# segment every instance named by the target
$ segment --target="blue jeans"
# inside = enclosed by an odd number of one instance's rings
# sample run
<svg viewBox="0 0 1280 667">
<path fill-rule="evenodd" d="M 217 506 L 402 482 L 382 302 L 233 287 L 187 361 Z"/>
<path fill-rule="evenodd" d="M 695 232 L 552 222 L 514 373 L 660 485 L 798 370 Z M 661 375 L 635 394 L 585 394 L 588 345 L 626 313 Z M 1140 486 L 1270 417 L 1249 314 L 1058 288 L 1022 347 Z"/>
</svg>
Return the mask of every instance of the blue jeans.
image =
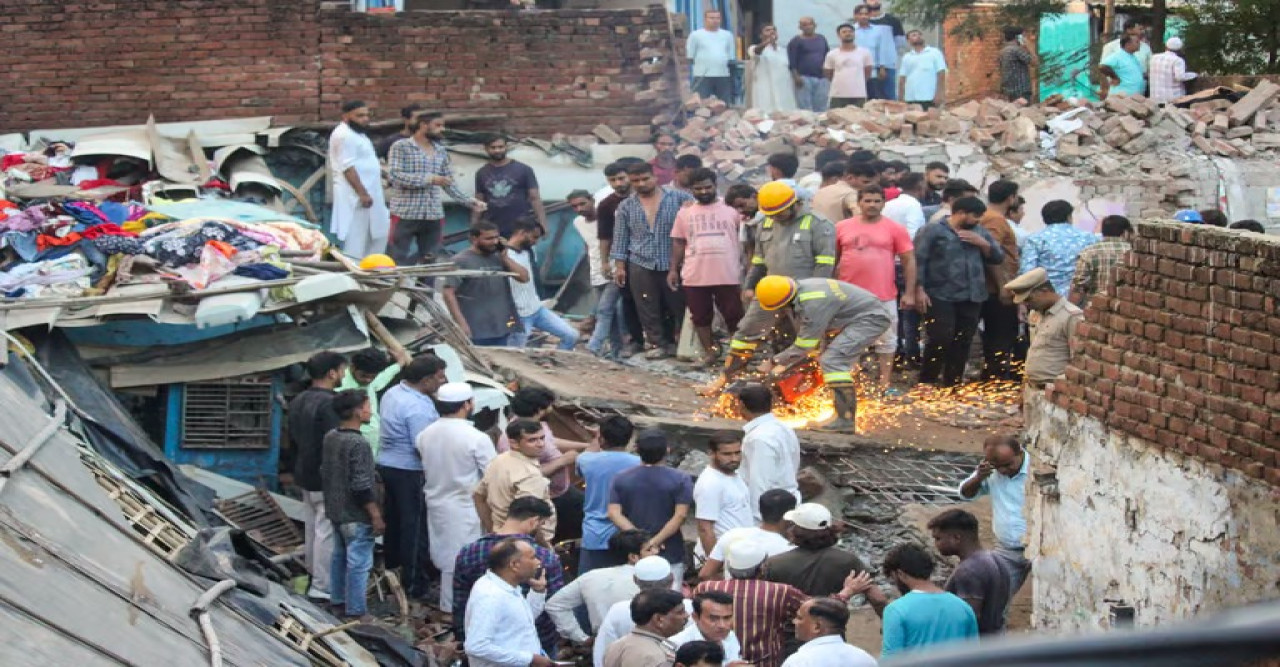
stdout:
<svg viewBox="0 0 1280 667">
<path fill-rule="evenodd" d="M 597 355 L 601 355 L 605 343 L 608 342 L 610 347 L 609 358 L 618 358 L 623 347 L 624 322 L 621 307 L 622 290 L 615 283 L 611 282 L 605 285 L 595 287 L 597 298 L 595 314 L 596 322 L 592 335 L 587 345 L 588 350 Z"/>
<path fill-rule="evenodd" d="M 331 566 L 330 603 L 336 605 L 345 604 L 345 616 L 358 617 L 367 613 L 367 589 L 374 558 L 374 537 L 372 525 L 363 523 L 334 523 L 334 546 Z"/>
<path fill-rule="evenodd" d="M 534 329 L 546 332 L 560 340 L 558 349 L 565 350 L 573 349 L 579 338 L 579 334 L 569 323 L 546 307 L 540 307 L 538 311 L 528 317 L 520 316 L 522 328 L 511 333 L 507 342 L 508 347 L 522 348 L 526 346 Z"/>
<path fill-rule="evenodd" d="M 897 84 L 896 69 L 892 68 L 886 68 L 886 76 L 883 80 L 876 78 L 879 68 L 873 68 L 873 77 L 868 83 L 868 99 L 896 100 L 896 88 Z"/>
<path fill-rule="evenodd" d="M 802 76 L 802 85 L 796 92 L 798 105 L 800 109 L 822 112 L 828 109 L 830 81 L 824 77 L 818 77 Z"/>
</svg>

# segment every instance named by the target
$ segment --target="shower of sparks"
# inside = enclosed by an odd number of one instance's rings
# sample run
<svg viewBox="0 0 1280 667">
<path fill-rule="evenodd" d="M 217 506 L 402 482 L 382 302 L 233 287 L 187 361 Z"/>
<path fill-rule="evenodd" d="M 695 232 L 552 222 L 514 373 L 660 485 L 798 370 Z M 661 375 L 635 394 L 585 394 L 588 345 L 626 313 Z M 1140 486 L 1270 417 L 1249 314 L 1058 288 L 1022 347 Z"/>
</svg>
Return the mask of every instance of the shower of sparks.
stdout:
<svg viewBox="0 0 1280 667">
<path fill-rule="evenodd" d="M 977 426 L 979 421 L 1007 417 L 1015 413 L 1021 401 L 1021 384 L 1012 382 L 996 381 L 966 384 L 948 390 L 920 385 L 900 397 L 886 397 L 860 389 L 857 407 L 857 431 L 866 434 L 914 423 L 923 418 L 959 426 Z M 793 404 L 779 406 L 774 413 L 782 422 L 794 428 L 805 428 L 829 421 L 835 414 L 831 392 L 823 387 Z M 713 415 L 734 418 L 739 417 L 736 402 L 729 394 L 722 394 L 711 409 Z"/>
</svg>

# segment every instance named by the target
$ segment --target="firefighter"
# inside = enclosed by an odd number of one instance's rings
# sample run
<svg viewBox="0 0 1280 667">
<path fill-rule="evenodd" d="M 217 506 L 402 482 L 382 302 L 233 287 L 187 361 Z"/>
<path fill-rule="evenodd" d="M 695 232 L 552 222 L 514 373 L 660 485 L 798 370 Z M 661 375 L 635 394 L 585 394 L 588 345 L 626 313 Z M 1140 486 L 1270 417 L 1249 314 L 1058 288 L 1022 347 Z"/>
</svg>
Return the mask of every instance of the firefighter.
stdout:
<svg viewBox="0 0 1280 667">
<path fill-rule="evenodd" d="M 789 369 L 807 358 L 817 357 L 824 382 L 832 391 L 835 407 L 835 420 L 819 426 L 820 430 L 852 432 L 856 421 L 856 394 L 852 372 L 861 355 L 890 326 L 890 320 L 878 298 L 860 287 L 828 278 L 812 278 L 797 280 L 782 276 L 766 276 L 757 285 L 755 301 L 763 310 L 788 316 L 794 321 L 796 336 L 791 346 L 774 357 L 774 372 Z M 747 341 L 763 332 L 747 332 Z"/>
<path fill-rule="evenodd" d="M 828 278 L 834 274 L 836 243 L 834 224 L 821 216 L 805 211 L 792 187 L 778 180 L 762 185 L 757 195 L 759 209 L 766 217 L 759 227 L 750 266 L 744 286 L 743 298 L 749 302 L 746 313 L 732 341 L 724 375 L 703 389 L 703 395 L 718 394 L 729 381 L 746 366 L 761 342 L 775 334 L 779 324 L 778 313 L 763 309 L 753 297 L 758 283 L 767 276 L 783 276 L 799 280 L 815 277 Z M 757 332 L 749 335 L 745 331 Z"/>
</svg>

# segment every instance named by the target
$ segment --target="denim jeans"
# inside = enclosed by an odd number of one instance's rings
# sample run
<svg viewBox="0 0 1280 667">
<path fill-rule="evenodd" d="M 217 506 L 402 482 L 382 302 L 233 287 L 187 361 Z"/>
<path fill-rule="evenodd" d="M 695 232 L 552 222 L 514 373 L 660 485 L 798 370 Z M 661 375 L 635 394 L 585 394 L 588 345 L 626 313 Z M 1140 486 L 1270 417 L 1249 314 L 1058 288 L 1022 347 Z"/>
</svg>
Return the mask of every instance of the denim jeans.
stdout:
<svg viewBox="0 0 1280 667">
<path fill-rule="evenodd" d="M 510 347 L 521 348 L 526 346 L 534 329 L 546 332 L 560 340 L 558 349 L 565 350 L 573 349 L 579 338 L 579 333 L 569 323 L 546 307 L 541 307 L 532 316 L 520 316 L 522 328 L 511 333 L 506 344 Z"/>
<path fill-rule="evenodd" d="M 597 294 L 597 301 L 595 313 L 596 324 L 586 349 L 597 355 L 602 354 L 605 343 L 609 343 L 609 358 L 617 358 L 622 353 L 624 324 L 621 308 L 622 290 L 614 282 L 594 288 Z"/>
<path fill-rule="evenodd" d="M 358 617 L 367 613 L 367 589 L 374 558 L 374 537 L 372 525 L 363 523 L 334 523 L 334 547 L 331 568 L 331 580 L 330 603 L 336 605 L 345 603 L 345 616 Z"/>
<path fill-rule="evenodd" d="M 867 81 L 868 99 L 895 100 L 897 83 L 896 69 L 890 68 L 886 68 L 886 77 L 882 80 L 877 77 L 880 68 L 873 68 L 873 78 Z"/>
<path fill-rule="evenodd" d="M 822 112 L 827 111 L 830 86 L 830 81 L 824 77 L 816 77 L 802 76 L 802 86 L 796 91 L 798 105 L 800 109 Z"/>
</svg>

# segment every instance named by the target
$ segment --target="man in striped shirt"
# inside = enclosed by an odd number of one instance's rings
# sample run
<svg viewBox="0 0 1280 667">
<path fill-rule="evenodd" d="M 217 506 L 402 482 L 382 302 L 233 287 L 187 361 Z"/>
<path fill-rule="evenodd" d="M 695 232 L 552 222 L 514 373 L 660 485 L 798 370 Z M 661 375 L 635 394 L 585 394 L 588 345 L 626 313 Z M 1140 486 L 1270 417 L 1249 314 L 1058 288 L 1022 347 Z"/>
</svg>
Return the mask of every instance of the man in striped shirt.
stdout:
<svg viewBox="0 0 1280 667">
<path fill-rule="evenodd" d="M 684 203 L 694 200 L 688 193 L 657 185 L 652 165 L 644 162 L 628 166 L 627 173 L 634 193 L 618 206 L 610 258 L 615 262 L 614 281 L 621 287 L 629 286 L 634 297 L 648 347 L 647 358 L 654 359 L 675 356 L 676 332 L 683 318 L 684 304 L 683 294 L 668 285 L 667 274 L 670 268 L 672 249 L 671 233 L 676 217 Z M 668 331 L 663 325 L 668 317 L 674 322 Z"/>
<path fill-rule="evenodd" d="M 734 598 L 734 632 L 741 644 L 741 658 L 756 667 L 779 667 L 785 658 L 784 650 L 785 632 L 790 620 L 809 598 L 801 591 L 789 585 L 766 581 L 759 578 L 766 552 L 758 543 L 736 545 L 726 558 L 731 579 L 707 581 L 699 584 L 694 595 L 710 591 L 726 592 Z M 851 587 L 855 573 L 851 572 L 842 590 L 833 597 L 846 601 L 853 595 Z"/>
</svg>

